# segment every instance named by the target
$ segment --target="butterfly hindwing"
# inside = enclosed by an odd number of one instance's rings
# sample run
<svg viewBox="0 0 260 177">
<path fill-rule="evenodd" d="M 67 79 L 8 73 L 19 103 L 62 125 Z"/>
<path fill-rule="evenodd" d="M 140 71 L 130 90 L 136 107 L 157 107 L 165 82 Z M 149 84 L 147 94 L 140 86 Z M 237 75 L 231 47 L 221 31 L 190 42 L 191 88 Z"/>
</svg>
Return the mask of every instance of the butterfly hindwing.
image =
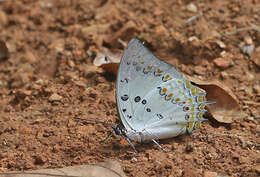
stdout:
<svg viewBox="0 0 260 177">
<path fill-rule="evenodd" d="M 124 52 L 119 68 L 117 79 L 117 89 L 116 93 L 118 110 L 122 122 L 127 131 L 131 131 L 145 135 L 144 139 L 159 139 L 172 137 L 186 132 L 186 131 L 190 132 L 195 128 L 199 127 L 202 120 L 202 116 L 204 112 L 205 102 L 204 98 L 205 94 L 198 94 L 196 90 L 189 81 L 188 81 L 171 65 L 157 58 L 137 39 L 132 39 Z"/>
</svg>

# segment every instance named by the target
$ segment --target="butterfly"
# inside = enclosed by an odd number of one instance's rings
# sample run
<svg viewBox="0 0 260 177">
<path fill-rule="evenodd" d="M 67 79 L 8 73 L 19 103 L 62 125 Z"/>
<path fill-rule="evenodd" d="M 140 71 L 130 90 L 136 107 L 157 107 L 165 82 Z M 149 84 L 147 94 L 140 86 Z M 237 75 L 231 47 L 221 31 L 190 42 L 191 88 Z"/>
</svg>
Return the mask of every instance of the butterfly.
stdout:
<svg viewBox="0 0 260 177">
<path fill-rule="evenodd" d="M 177 136 L 187 132 L 190 133 L 194 130 L 200 127 L 202 122 L 206 120 L 203 115 L 206 111 L 205 106 L 212 103 L 206 101 L 206 92 L 198 92 L 196 88 L 192 85 L 190 81 L 186 80 L 180 72 L 176 70 L 173 66 L 161 60 L 152 54 L 143 44 L 140 40 L 133 38 L 129 43 L 124 52 L 119 67 L 116 86 L 116 98 L 118 111 L 122 124 L 112 127 L 114 133 L 125 138 L 131 146 L 135 152 L 137 152 L 131 141 L 143 142 L 148 141 L 153 141 L 160 149 L 164 150 L 160 144 L 156 140 L 161 139 L 165 139 Z"/>
</svg>

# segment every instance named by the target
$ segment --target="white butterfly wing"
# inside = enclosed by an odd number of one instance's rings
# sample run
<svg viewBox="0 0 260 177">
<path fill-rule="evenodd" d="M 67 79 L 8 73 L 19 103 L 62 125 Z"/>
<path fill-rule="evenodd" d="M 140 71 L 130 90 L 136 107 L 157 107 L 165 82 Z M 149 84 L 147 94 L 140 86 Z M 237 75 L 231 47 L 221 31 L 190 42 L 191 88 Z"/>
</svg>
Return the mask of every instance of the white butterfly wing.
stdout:
<svg viewBox="0 0 260 177">
<path fill-rule="evenodd" d="M 116 94 L 118 109 L 119 114 L 122 122 L 127 130 L 133 129 L 133 126 L 131 125 L 131 121 L 128 120 L 127 116 L 131 114 L 133 110 L 131 101 L 124 101 L 120 98 L 125 95 L 129 96 L 131 92 L 130 87 L 135 79 L 146 75 L 142 72 L 138 72 L 142 70 L 145 66 L 153 66 L 154 68 L 160 66 L 161 70 L 165 71 L 168 70 L 177 78 L 183 78 L 183 76 L 174 68 L 169 64 L 164 62 L 156 57 L 145 47 L 143 45 L 139 40 L 134 38 L 129 43 L 123 55 L 119 68 L 118 72 L 116 90 Z M 144 85 L 136 85 L 136 90 L 146 90 L 145 88 L 143 89 Z M 149 85 L 151 86 L 154 84 L 152 83 Z M 150 78 L 151 80 L 154 78 Z"/>
<path fill-rule="evenodd" d="M 173 66 L 166 63 L 154 56 L 148 49 L 144 47 L 140 41 L 136 39 L 132 39 L 124 53 L 123 57 L 120 64 L 117 80 L 117 99 L 118 111 L 123 124 L 127 131 L 131 131 L 139 133 L 143 140 L 160 139 L 173 137 L 186 132 L 186 131 L 191 132 L 194 128 L 199 126 L 204 112 L 205 112 L 204 108 L 206 104 L 204 98 L 205 94 L 198 94 L 195 88 L 187 81 L 183 77 Z"/>
</svg>

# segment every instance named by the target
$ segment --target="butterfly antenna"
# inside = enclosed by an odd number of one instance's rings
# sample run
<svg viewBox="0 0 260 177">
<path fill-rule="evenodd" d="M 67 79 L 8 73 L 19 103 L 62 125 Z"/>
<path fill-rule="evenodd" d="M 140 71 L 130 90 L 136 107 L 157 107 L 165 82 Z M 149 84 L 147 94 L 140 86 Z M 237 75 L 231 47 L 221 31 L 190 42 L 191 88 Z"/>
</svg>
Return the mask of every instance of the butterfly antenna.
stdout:
<svg viewBox="0 0 260 177">
<path fill-rule="evenodd" d="M 112 136 L 114 132 L 112 131 L 105 139 L 101 145 L 102 146 L 107 143 L 107 142 Z"/>
<path fill-rule="evenodd" d="M 152 140 L 159 148 L 160 149 L 165 152 L 169 152 L 161 146 L 155 139 L 152 139 Z"/>
</svg>

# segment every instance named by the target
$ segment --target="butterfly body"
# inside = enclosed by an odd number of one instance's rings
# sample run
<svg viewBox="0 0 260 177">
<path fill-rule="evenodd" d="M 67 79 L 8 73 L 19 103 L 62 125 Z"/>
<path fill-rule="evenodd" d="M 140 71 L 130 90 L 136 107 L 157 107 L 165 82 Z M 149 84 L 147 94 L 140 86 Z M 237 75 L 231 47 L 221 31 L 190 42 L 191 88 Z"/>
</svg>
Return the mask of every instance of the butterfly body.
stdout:
<svg viewBox="0 0 260 177">
<path fill-rule="evenodd" d="M 195 87 L 188 81 L 171 65 L 157 58 L 137 39 L 132 39 L 129 43 L 123 55 L 119 68 L 117 79 L 117 86 L 116 96 L 119 114 L 124 127 L 120 131 L 129 139 L 140 142 L 158 139 L 164 139 L 174 137 L 187 132 L 191 133 L 195 129 L 200 127 L 202 120 L 204 122 L 203 113 L 206 112 L 205 107 L 207 103 L 205 99 L 206 93 L 198 93 Z"/>
</svg>

